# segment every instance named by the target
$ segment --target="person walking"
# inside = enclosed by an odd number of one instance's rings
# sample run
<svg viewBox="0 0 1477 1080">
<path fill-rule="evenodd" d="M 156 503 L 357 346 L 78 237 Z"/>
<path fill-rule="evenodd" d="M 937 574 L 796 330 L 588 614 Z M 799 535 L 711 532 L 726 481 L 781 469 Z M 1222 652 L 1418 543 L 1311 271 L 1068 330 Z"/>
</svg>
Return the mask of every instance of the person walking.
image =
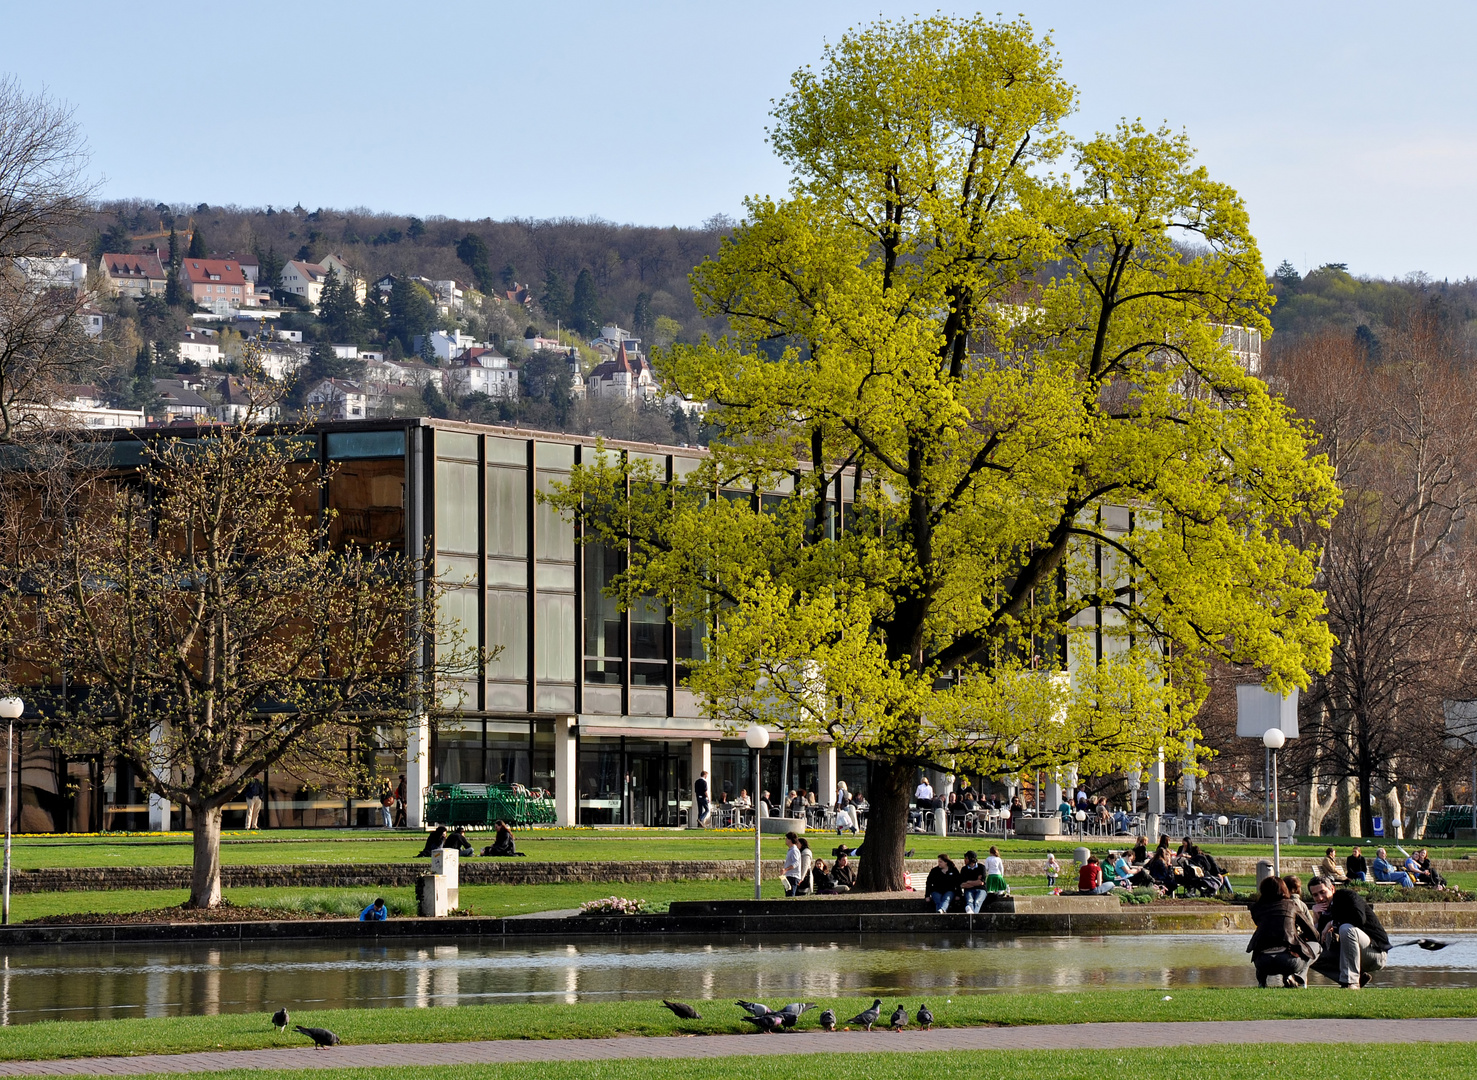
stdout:
<svg viewBox="0 0 1477 1080">
<path fill-rule="evenodd" d="M 801 854 L 798 844 L 798 835 L 792 831 L 785 834 L 785 842 L 787 847 L 782 874 L 785 896 L 792 897 L 797 896 L 801 870 Z"/>
<path fill-rule="evenodd" d="M 1048 890 L 1054 890 L 1060 873 L 1060 866 L 1053 853 L 1048 853 L 1044 868 Z"/>
<path fill-rule="evenodd" d="M 264 787 L 259 778 L 253 777 L 246 787 L 243 792 L 246 804 L 246 818 L 245 829 L 254 830 L 258 828 L 259 817 L 263 804 Z"/>
<path fill-rule="evenodd" d="M 694 783 L 694 802 L 697 816 L 696 821 L 697 827 L 704 828 L 709 824 L 710 810 L 708 771 L 704 769 Z"/>
<path fill-rule="evenodd" d="M 1383 969 L 1388 961 L 1389 939 L 1373 908 L 1358 894 L 1347 888 L 1335 890 L 1333 884 L 1321 878 L 1314 878 L 1309 885 L 1323 952 L 1311 964 L 1312 969 L 1348 989 L 1361 989 L 1371 981 L 1373 973 Z"/>
<path fill-rule="evenodd" d="M 382 781 L 379 799 L 381 807 L 382 824 L 385 829 L 393 828 L 393 809 L 395 801 L 394 792 L 387 781 Z"/>
<path fill-rule="evenodd" d="M 407 821 L 407 787 L 405 774 L 401 774 L 395 790 L 395 806 L 394 827 L 406 827 Z"/>
</svg>

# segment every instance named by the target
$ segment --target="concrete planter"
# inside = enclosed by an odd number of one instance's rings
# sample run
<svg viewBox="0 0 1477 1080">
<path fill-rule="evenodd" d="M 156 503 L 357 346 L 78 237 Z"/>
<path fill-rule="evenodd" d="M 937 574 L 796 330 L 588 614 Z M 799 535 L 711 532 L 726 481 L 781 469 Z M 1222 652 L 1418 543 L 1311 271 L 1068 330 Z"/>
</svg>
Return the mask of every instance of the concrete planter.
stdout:
<svg viewBox="0 0 1477 1080">
<path fill-rule="evenodd" d="M 806 819 L 802 818 L 774 817 L 761 818 L 761 833 L 782 835 L 792 831 L 799 835 L 806 834 Z"/>
<path fill-rule="evenodd" d="M 1014 829 L 1016 837 L 1020 839 L 1043 839 L 1062 835 L 1062 823 L 1058 816 L 1037 818 L 1019 817 L 1015 818 Z"/>
</svg>

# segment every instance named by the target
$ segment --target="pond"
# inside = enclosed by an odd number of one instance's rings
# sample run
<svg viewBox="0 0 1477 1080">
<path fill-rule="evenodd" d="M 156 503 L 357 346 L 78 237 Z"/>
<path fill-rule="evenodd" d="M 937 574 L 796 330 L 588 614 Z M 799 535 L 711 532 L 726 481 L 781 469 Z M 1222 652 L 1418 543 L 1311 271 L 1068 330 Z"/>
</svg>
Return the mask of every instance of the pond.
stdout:
<svg viewBox="0 0 1477 1080">
<path fill-rule="evenodd" d="M 420 1007 L 509 1002 L 575 1002 L 657 998 L 794 1000 L 809 997 L 936 996 L 1022 989 L 1255 985 L 1243 935 L 1198 935 L 1065 937 L 907 936 L 787 941 L 651 939 L 554 943 L 536 939 L 471 939 L 453 944 L 411 940 L 372 946 L 336 941 L 223 944 L 17 946 L 0 956 L 0 1025 L 56 1019 L 94 1019 L 272 1011 L 279 1006 L 307 1010 L 346 1007 Z M 1379 985 L 1477 987 L 1477 934 L 1446 934 L 1452 946 L 1434 954 L 1411 948 L 1394 950 Z"/>
</svg>

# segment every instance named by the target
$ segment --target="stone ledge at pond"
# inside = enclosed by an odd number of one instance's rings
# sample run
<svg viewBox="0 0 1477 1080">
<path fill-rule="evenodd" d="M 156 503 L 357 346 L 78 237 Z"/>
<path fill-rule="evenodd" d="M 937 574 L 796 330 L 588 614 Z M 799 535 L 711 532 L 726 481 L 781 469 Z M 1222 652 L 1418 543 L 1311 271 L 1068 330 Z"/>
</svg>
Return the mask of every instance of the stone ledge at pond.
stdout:
<svg viewBox="0 0 1477 1080">
<path fill-rule="evenodd" d="M 489 918 L 467 917 L 393 919 L 384 923 L 361 923 L 351 919 L 287 921 L 33 926 L 0 927 L 0 948 L 36 944 L 152 942 L 222 942 L 334 938 L 370 941 L 516 938 L 556 936 L 571 941 L 628 937 L 670 937 L 792 940 L 805 936 L 833 939 L 874 934 L 932 935 L 945 937 L 1110 934 L 1251 933 L 1252 925 L 1246 909 L 1229 905 L 1114 905 L 1111 897 L 1015 897 L 1015 911 L 937 915 L 918 897 L 909 893 L 797 900 L 680 902 L 669 913 L 652 915 Z M 1427 904 L 1376 904 L 1383 925 L 1393 932 L 1477 930 L 1477 905 Z"/>
</svg>

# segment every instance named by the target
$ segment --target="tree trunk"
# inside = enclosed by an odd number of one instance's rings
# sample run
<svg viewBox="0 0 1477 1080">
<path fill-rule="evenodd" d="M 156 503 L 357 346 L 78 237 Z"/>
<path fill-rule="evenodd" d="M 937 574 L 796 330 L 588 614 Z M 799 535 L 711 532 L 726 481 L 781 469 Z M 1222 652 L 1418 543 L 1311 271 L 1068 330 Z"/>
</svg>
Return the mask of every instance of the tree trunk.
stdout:
<svg viewBox="0 0 1477 1080">
<path fill-rule="evenodd" d="M 1368 839 L 1374 836 L 1373 818 L 1375 810 L 1372 771 L 1362 768 L 1358 774 L 1359 826 L 1359 836 Z"/>
<path fill-rule="evenodd" d="M 1343 835 L 1354 837 L 1360 836 L 1360 817 L 1358 809 L 1358 793 L 1356 777 L 1346 776 L 1340 779 L 1339 788 L 1343 821 Z"/>
<path fill-rule="evenodd" d="M 1385 797 L 1387 808 L 1385 828 L 1386 839 L 1404 839 L 1403 808 L 1399 793 L 1399 787 L 1397 783 L 1389 789 Z"/>
<path fill-rule="evenodd" d="M 211 908 L 219 905 L 221 899 L 220 840 L 222 812 L 219 806 L 204 807 L 192 806 L 193 840 L 193 873 L 189 906 L 199 908 Z"/>
<path fill-rule="evenodd" d="M 857 892 L 883 892 L 905 890 L 907 883 L 904 855 L 908 838 L 908 815 L 912 781 L 915 774 L 915 766 L 893 763 L 877 764 L 872 771 L 872 790 L 867 793 L 870 804 L 864 852 L 860 861 Z"/>
<path fill-rule="evenodd" d="M 1311 836 L 1321 835 L 1323 821 L 1338 799 L 1337 788 L 1331 789 L 1327 800 L 1320 801 L 1318 795 L 1318 782 L 1316 777 L 1306 784 L 1299 787 L 1299 801 L 1297 813 L 1298 823 L 1297 828 L 1300 835 Z"/>
</svg>

